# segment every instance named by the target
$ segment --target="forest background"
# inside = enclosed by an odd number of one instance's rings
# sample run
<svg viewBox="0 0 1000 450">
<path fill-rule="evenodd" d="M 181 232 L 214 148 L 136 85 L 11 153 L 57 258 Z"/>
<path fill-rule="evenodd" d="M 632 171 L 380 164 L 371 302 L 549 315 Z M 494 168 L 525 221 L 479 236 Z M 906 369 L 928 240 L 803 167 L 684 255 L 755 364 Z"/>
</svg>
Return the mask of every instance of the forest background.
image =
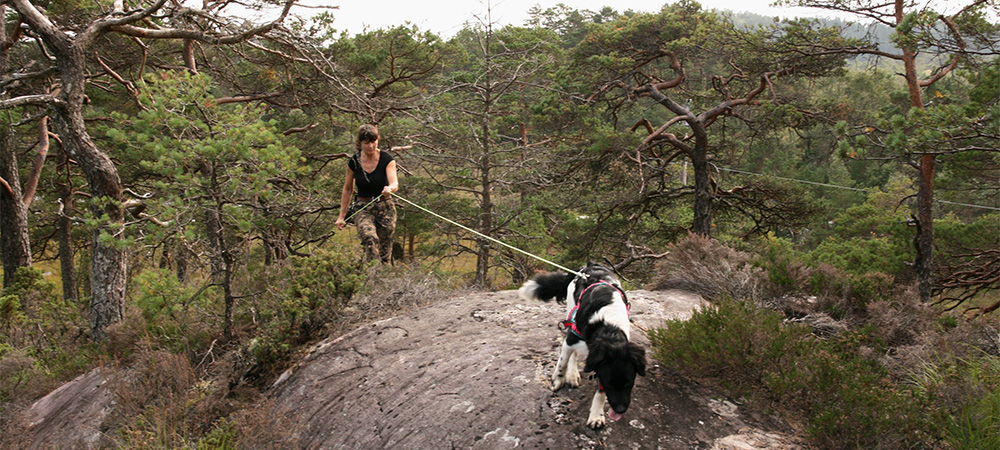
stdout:
<svg viewBox="0 0 1000 450">
<path fill-rule="evenodd" d="M 146 364 L 171 354 L 187 368 L 172 400 L 142 403 L 138 420 L 124 414 L 111 433 L 119 447 L 250 440 L 234 425 L 263 400 L 231 388 L 264 389 L 304 345 L 337 330 L 400 309 L 405 286 L 434 282 L 435 289 L 506 289 L 550 266 L 423 214 L 413 202 L 493 238 L 571 267 L 592 259 L 615 267 L 631 286 L 683 287 L 701 293 L 725 313 L 664 327 L 658 345 L 664 361 L 691 359 L 689 376 L 718 377 L 722 373 L 757 374 L 719 382 L 739 396 L 762 384 L 785 409 L 807 411 L 809 435 L 820 446 L 979 448 L 998 439 L 1000 365 L 996 319 L 1000 265 L 1000 27 L 996 2 L 972 1 L 951 16 L 936 13 L 931 3 L 801 0 L 796 5 L 854 13 L 859 23 L 731 15 L 682 0 L 654 13 L 535 8 L 525 26 L 470 24 L 449 39 L 406 25 L 349 35 L 332 31 L 336 9 L 297 17 L 294 0 L 257 5 L 274 8 L 276 20 L 258 25 L 227 14 L 225 1 L 197 8 L 165 1 L 131 3 L 11 0 L 2 2 L 0 212 L 4 289 L 0 304 L 0 414 L 6 419 L 61 382 L 100 364 Z M 363 123 L 377 123 L 402 172 L 397 264 L 393 269 L 367 266 L 351 232 L 334 233 L 340 191 L 355 129 Z M 243 354 L 213 407 L 190 408 L 190 387 L 209 375 L 204 363 Z M 775 353 L 733 355 L 719 347 L 675 344 L 717 340 L 736 322 L 750 327 L 754 342 L 785 342 Z M 769 369 L 774 367 L 826 367 L 874 376 L 849 382 Z M 384 298 L 360 311 L 352 299 L 361 294 Z M 758 370 L 724 370 L 739 361 Z"/>
</svg>

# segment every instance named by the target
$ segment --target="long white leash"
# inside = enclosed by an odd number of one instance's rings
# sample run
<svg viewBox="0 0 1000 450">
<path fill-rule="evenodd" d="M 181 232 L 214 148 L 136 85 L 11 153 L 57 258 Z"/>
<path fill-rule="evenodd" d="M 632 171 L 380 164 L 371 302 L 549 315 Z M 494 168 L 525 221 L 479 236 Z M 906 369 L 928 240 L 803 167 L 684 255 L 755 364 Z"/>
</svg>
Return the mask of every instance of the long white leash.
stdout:
<svg viewBox="0 0 1000 450">
<path fill-rule="evenodd" d="M 481 233 L 438 214 L 411 201 L 401 196 L 397 193 L 392 195 L 413 206 L 418 209 L 439 219 L 483 238 L 501 245 L 513 250 L 551 265 L 564 271 L 575 275 L 582 278 L 587 278 L 584 274 L 567 268 L 561 265 L 503 242 L 499 240 Z"/>
</svg>

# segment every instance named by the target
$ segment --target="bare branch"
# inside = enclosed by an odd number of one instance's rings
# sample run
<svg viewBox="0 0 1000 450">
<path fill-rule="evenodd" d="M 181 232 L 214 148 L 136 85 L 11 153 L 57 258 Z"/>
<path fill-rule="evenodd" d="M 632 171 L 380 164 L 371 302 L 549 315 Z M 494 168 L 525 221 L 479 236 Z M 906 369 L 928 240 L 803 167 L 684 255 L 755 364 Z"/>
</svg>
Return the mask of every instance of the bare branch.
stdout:
<svg viewBox="0 0 1000 450">
<path fill-rule="evenodd" d="M 272 98 L 281 95 L 281 93 L 269 93 L 267 94 L 259 94 L 219 98 L 215 100 L 216 104 L 219 105 L 231 103 L 248 102 L 258 100 L 262 100 Z"/>
<path fill-rule="evenodd" d="M 966 45 L 957 26 L 954 24 L 954 17 L 950 17 L 940 16 L 940 20 L 948 27 L 958 45 L 957 51 L 952 55 L 948 64 L 928 79 L 919 81 L 918 85 L 921 87 L 929 86 L 942 78 L 953 70 L 961 60 L 966 49 Z"/>
<path fill-rule="evenodd" d="M 60 100 L 52 94 L 36 94 L 32 95 L 26 95 L 4 100 L 0 100 L 0 109 L 6 109 L 29 105 L 44 106 L 51 104 L 61 104 Z"/>
<path fill-rule="evenodd" d="M 292 134 L 305 132 L 310 130 L 319 125 L 315 122 L 308 125 L 301 127 L 296 127 L 290 128 L 284 131 L 282 135 L 288 136 Z"/>
<path fill-rule="evenodd" d="M 0 188 L 3 188 L 3 190 L 6 194 L 12 198 L 16 197 L 15 196 L 15 192 L 14 194 L 13 189 L 9 183 L 2 177 L 0 177 Z"/>
<path fill-rule="evenodd" d="M 284 6 L 279 17 L 272 21 L 243 31 L 226 34 L 215 34 L 193 29 L 171 28 L 146 28 L 133 25 L 134 21 L 117 23 L 108 27 L 109 29 L 129 36 L 153 39 L 187 39 L 214 45 L 224 45 L 244 42 L 255 36 L 267 34 L 278 26 L 287 16 L 290 9 L 294 4 L 296 0 L 285 0 Z M 166 0 L 160 0 L 161 4 Z"/>
<path fill-rule="evenodd" d="M 39 148 L 36 154 L 32 169 L 25 184 L 25 188 L 22 197 L 23 202 L 27 207 L 32 203 L 41 175 L 42 170 L 50 145 L 49 139 L 48 122 L 48 117 L 44 116 L 39 121 L 38 129 L 39 137 Z"/>
<path fill-rule="evenodd" d="M 133 83 L 124 79 L 116 72 L 107 65 L 99 55 L 95 52 L 94 56 L 99 65 L 104 69 L 107 74 L 120 84 L 123 85 L 130 94 L 138 107 L 144 110 L 146 109 L 139 100 L 140 94 Z"/>
</svg>

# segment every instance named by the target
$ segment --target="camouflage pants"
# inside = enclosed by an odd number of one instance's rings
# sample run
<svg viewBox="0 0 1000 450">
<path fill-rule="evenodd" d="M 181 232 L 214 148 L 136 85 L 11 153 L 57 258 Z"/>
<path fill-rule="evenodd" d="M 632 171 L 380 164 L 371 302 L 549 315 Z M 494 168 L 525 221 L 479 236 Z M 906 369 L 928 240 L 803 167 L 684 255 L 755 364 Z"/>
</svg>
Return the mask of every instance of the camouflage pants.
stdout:
<svg viewBox="0 0 1000 450">
<path fill-rule="evenodd" d="M 397 215 L 394 203 L 391 198 L 383 198 L 357 213 L 354 217 L 354 221 L 357 227 L 359 237 L 365 252 L 365 261 L 381 260 L 383 264 L 391 263 L 392 254 L 393 234 L 395 229 Z"/>
</svg>

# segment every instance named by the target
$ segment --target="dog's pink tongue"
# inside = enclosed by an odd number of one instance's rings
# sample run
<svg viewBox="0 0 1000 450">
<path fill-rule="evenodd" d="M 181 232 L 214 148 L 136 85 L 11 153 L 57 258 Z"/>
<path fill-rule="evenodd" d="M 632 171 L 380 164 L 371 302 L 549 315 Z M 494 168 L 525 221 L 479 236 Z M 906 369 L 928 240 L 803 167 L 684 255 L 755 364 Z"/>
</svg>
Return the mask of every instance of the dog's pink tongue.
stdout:
<svg viewBox="0 0 1000 450">
<path fill-rule="evenodd" d="M 623 415 L 618 413 L 612 409 L 608 411 L 608 416 L 610 420 L 616 421 L 620 420 L 623 416 Z"/>
</svg>

